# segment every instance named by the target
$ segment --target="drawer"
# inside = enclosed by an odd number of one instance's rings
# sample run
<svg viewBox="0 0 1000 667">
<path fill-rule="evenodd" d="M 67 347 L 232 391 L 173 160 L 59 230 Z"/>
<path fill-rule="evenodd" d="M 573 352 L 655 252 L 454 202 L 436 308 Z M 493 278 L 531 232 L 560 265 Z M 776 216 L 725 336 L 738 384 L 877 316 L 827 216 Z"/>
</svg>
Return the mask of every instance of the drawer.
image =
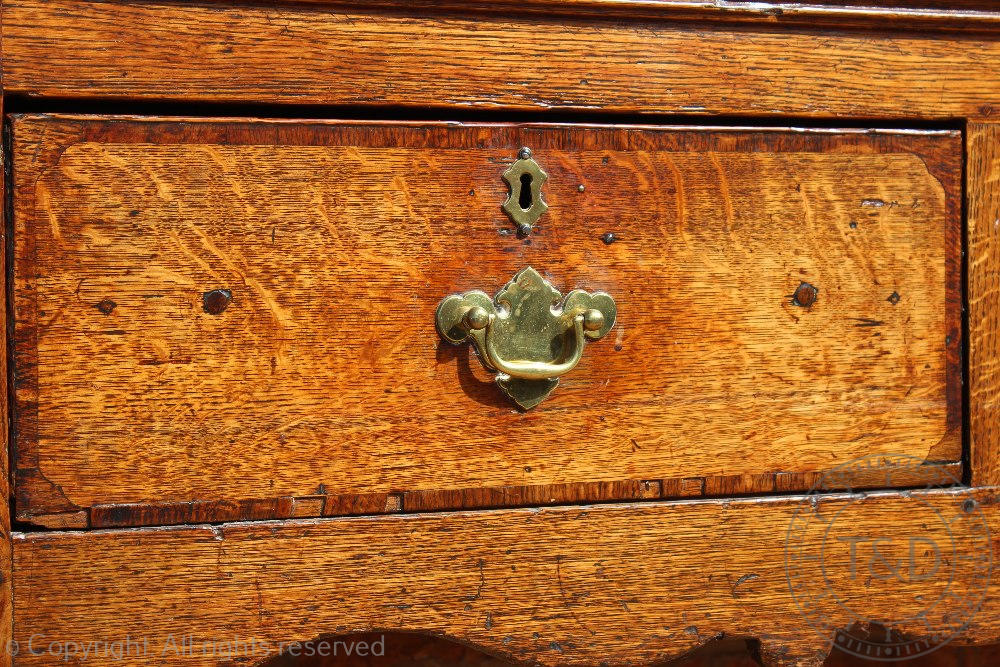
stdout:
<svg viewBox="0 0 1000 667">
<path fill-rule="evenodd" d="M 817 473 L 866 454 L 892 454 L 961 466 L 961 134 L 956 132 L 552 125 L 210 120 L 23 115 L 13 118 L 13 276 L 16 509 L 19 519 L 47 525 L 123 525 L 514 504 L 808 489 Z M 445 342 L 436 327 L 437 306 L 446 296 L 480 290 L 492 297 L 528 266 L 563 295 L 576 288 L 611 295 L 618 311 L 614 326 L 599 340 L 587 340 L 577 364 L 540 403 L 527 410 L 514 404 L 470 345 Z M 547 207 L 528 234 L 519 233 L 502 207 L 511 189 L 501 175 L 515 166 L 522 146 L 548 178 L 534 177 Z"/>
</svg>

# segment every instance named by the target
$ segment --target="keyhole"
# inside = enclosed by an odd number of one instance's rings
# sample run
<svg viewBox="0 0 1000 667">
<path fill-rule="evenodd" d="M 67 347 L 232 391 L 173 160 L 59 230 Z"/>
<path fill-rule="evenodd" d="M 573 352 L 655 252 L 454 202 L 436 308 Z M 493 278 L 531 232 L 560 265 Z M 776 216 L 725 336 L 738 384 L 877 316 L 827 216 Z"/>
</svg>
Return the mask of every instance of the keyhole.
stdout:
<svg viewBox="0 0 1000 667">
<path fill-rule="evenodd" d="M 523 173 L 520 177 L 520 182 L 519 205 L 522 210 L 527 211 L 532 207 L 532 192 L 531 188 L 532 180 L 532 175 L 529 173 Z"/>
</svg>

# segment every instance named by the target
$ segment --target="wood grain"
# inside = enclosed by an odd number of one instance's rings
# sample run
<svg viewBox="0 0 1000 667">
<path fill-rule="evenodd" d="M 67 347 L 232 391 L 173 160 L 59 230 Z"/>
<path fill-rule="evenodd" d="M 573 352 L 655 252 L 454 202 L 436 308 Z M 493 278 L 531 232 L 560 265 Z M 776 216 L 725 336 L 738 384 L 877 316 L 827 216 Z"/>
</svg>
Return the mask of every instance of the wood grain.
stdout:
<svg viewBox="0 0 1000 667">
<path fill-rule="evenodd" d="M 947 119 L 988 116 L 1000 110 L 1000 42 L 990 37 L 886 33 L 791 32 L 706 25 L 693 32 L 688 24 L 650 21 L 624 23 L 614 18 L 586 21 L 538 16 L 416 16 L 406 13 L 351 10 L 329 11 L 314 7 L 258 7 L 157 2 L 91 2 L 83 0 L 10 0 L 4 4 L 3 73 L 7 92 L 34 97 L 209 101 L 454 109 L 597 110 L 651 114 L 797 115 L 810 117 Z"/>
<path fill-rule="evenodd" d="M 390 494 L 500 488 L 818 471 L 864 454 L 891 453 L 938 461 L 960 458 L 958 249 L 960 152 L 957 133 L 714 131 L 614 127 L 218 122 L 20 117 L 15 119 L 15 331 L 18 517 L 73 512 L 97 505 L 195 503 L 325 495 Z M 495 291 L 520 268 L 531 263 L 561 288 L 604 289 L 618 299 L 619 325 L 606 340 L 590 345 L 582 362 L 542 406 L 526 414 L 512 408 L 468 350 L 439 342 L 432 313 L 443 295 L 478 288 Z M 499 207 L 507 191 L 499 175 L 521 145 L 530 145 L 551 176 L 545 190 L 550 209 L 530 238 L 519 239 Z M 219 316 L 204 312 L 203 293 L 231 289 L 233 303 Z M 790 296 L 805 280 L 820 289 L 810 308 L 794 305 Z"/>
<path fill-rule="evenodd" d="M 563 504 L 580 504 L 614 501 L 755 495 L 815 488 L 825 471 L 805 473 L 752 474 L 638 481 L 603 482 L 410 491 L 403 493 L 339 494 L 261 499 L 96 505 L 82 511 L 29 516 L 32 524 L 58 530 L 92 528 L 131 527 L 195 523 L 312 517 L 350 516 L 423 511 L 509 507 L 536 507 Z M 939 481 L 943 469 L 954 481 L 963 479 L 963 466 L 961 462 L 919 466 L 897 471 L 892 475 L 892 487 L 924 488 Z M 885 475 L 859 471 L 849 475 L 846 486 L 856 489 L 877 489 L 887 487 Z"/>
<path fill-rule="evenodd" d="M 1000 483 L 1000 123 L 974 123 L 969 125 L 967 145 L 968 213 L 968 262 L 969 374 L 971 472 L 973 484 L 984 485 Z"/>
<path fill-rule="evenodd" d="M 15 534 L 16 638 L 25 643 L 33 632 L 47 643 L 144 638 L 157 665 L 235 664 L 197 651 L 207 642 L 240 640 L 260 647 L 368 630 L 419 631 L 445 635 L 510 659 L 539 664 L 642 664 L 677 656 L 718 636 L 760 638 L 765 664 L 818 665 L 829 650 L 834 629 L 850 626 L 855 616 L 883 618 L 895 632 L 913 638 L 927 635 L 920 621 L 896 622 L 939 593 L 946 579 L 953 596 L 942 600 L 939 611 L 964 620 L 962 605 L 981 605 L 954 643 L 977 644 L 1000 641 L 1000 600 L 985 594 L 984 558 L 997 558 L 996 546 L 982 530 L 1000 531 L 996 489 L 878 494 L 711 501 L 509 510 L 89 532 Z M 937 579 L 899 581 L 866 576 L 867 554 L 852 576 L 849 561 L 821 536 L 847 529 L 856 537 L 882 535 L 885 557 L 904 556 L 908 538 L 954 543 L 956 556 Z M 830 598 L 815 603 L 831 629 L 820 634 L 811 627 L 790 593 L 788 575 L 799 585 L 812 558 L 821 558 L 830 590 L 844 597 L 851 611 Z M 197 652 L 183 657 L 162 649 L 171 637 L 190 636 Z M 17 664 L 52 664 L 48 656 L 22 655 Z M 789 529 L 805 519 L 815 524 L 788 542 Z M 150 664 L 136 652 L 113 664 Z M 86 664 L 112 664 L 93 655 Z"/>
<path fill-rule="evenodd" d="M 799 2 L 720 2 L 716 0 L 505 0 L 476 0 L 461 2 L 454 0 L 284 0 L 273 4 L 311 4 L 323 7 L 346 7 L 355 10 L 360 7 L 418 10 L 422 12 L 478 12 L 519 16 L 538 15 L 582 17 L 613 17 L 683 21 L 705 21 L 772 26 L 829 26 L 884 30 L 890 22 L 893 28 L 951 31 L 992 31 L 1000 27 L 1000 13 L 992 0 L 961 0 L 946 2 L 935 0 L 860 0 L 856 2 L 827 1 L 806 4 Z M 225 0 L 209 0 L 222 4 Z"/>
<path fill-rule="evenodd" d="M 0 667 L 10 667 L 13 659 L 8 649 L 12 635 L 12 548 L 11 543 L 12 489 L 11 470 L 9 458 L 10 446 L 9 436 L 10 432 L 8 394 L 9 386 L 7 342 L 8 322 L 8 275 L 7 271 L 8 223 L 7 175 L 10 164 L 7 147 L 2 76 L 0 76 L 0 135 L 3 139 L 0 149 L 0 250 L 0 274 L 3 278 L 3 308 L 0 314 L 0 362 Z M 0 6 L 0 24 L 2 24 L 2 6 Z"/>
</svg>

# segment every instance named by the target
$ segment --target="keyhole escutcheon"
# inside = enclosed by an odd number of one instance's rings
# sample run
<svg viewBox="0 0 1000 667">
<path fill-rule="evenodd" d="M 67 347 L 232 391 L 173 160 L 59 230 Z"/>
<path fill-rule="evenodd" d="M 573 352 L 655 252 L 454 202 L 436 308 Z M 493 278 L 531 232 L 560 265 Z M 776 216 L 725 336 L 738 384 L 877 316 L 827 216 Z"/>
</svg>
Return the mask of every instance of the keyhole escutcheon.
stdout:
<svg viewBox="0 0 1000 667">
<path fill-rule="evenodd" d="M 530 150 L 526 147 L 519 150 L 518 157 L 502 175 L 509 187 L 509 194 L 502 207 L 518 227 L 518 231 L 523 234 L 529 233 L 533 226 L 548 207 L 542 196 L 542 188 L 548 176 L 533 158 Z"/>
</svg>

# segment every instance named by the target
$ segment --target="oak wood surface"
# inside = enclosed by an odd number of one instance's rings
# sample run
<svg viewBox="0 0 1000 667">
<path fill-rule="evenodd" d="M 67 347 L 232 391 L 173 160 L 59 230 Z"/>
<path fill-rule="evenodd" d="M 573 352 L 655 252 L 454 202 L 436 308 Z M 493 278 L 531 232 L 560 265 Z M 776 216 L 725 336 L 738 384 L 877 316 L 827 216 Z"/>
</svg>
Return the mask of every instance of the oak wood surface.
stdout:
<svg viewBox="0 0 1000 667">
<path fill-rule="evenodd" d="M 132 525 L 144 510 L 116 505 L 166 503 L 165 515 L 216 519 L 290 515 L 296 498 L 337 495 L 363 513 L 393 508 L 386 494 L 407 494 L 412 507 L 427 508 L 454 492 L 503 497 L 497 488 L 587 484 L 647 496 L 647 482 L 723 475 L 752 490 L 784 473 L 784 490 L 809 487 L 803 476 L 865 454 L 891 453 L 944 462 L 960 458 L 958 247 L 960 148 L 957 132 L 698 130 L 608 127 L 151 120 L 30 116 L 14 118 L 17 512 L 24 519 L 101 507 L 96 525 Z M 526 414 L 513 409 L 467 349 L 439 342 L 432 312 L 443 295 L 478 288 L 492 292 L 529 263 L 562 288 L 604 289 L 619 301 L 619 324 L 607 339 L 589 345 L 582 363 L 541 406 Z M 550 177 L 544 192 L 550 207 L 530 238 L 517 238 L 500 207 L 507 190 L 499 176 L 521 145 L 530 145 Z M 233 302 L 220 315 L 205 312 L 203 294 L 230 289 Z M 820 290 L 810 308 L 793 304 L 792 295 L 804 281 Z M 231 501 L 247 500 L 247 514 L 233 513 Z"/>
<path fill-rule="evenodd" d="M 967 149 L 968 209 L 968 277 L 969 377 L 971 472 L 973 484 L 986 485 L 1000 482 L 1000 123 L 971 123 L 968 129 Z"/>
<path fill-rule="evenodd" d="M 0 144 L 0 249 L 0 274 L 3 278 L 3 308 L 0 312 L 0 356 L 0 667 L 11 666 L 12 656 L 8 649 L 12 635 L 12 550 L 10 534 L 12 510 L 12 495 L 9 435 L 10 431 L 8 394 L 9 386 L 7 342 L 8 322 L 8 294 L 7 251 L 8 244 L 7 229 L 7 194 L 6 190 L 9 159 L 7 148 L 2 75 L 0 75 L 0 136 L 4 139 Z M 2 24 L 2 5 L 0 5 L 0 24 Z"/>
<path fill-rule="evenodd" d="M 822 472 L 783 473 L 750 474 L 655 480 L 512 486 L 410 491 L 403 493 L 346 494 L 329 493 L 315 496 L 217 501 L 195 501 L 164 503 L 129 503 L 92 506 L 90 510 L 30 515 L 30 522 L 51 529 L 72 529 L 122 527 L 309 517 L 363 515 L 442 510 L 505 507 L 526 507 L 664 498 L 727 497 L 789 492 L 816 487 Z M 956 461 L 894 471 L 893 486 L 920 488 L 935 480 L 943 469 L 956 480 L 963 477 L 963 464 Z M 884 474 L 859 471 L 850 476 L 848 487 L 858 489 L 877 489 L 887 487 Z"/>
<path fill-rule="evenodd" d="M 616 17 L 689 21 L 714 21 L 742 24 L 746 23 L 776 26 L 830 26 L 885 30 L 888 24 L 895 29 L 990 31 L 1000 27 L 1000 12 L 995 1 L 987 0 L 960 0 L 949 2 L 933 0 L 864 0 L 842 2 L 832 1 L 810 3 L 773 1 L 664 0 L 491 0 L 459 2 L 455 0 L 289 0 L 275 4 L 309 4 L 326 7 L 418 9 L 422 12 L 484 12 L 520 16 L 539 14 L 579 17 Z M 208 0 L 222 4 L 229 0 Z"/>
<path fill-rule="evenodd" d="M 424 15 L 402 12 L 292 6 L 268 7 L 145 2 L 92 2 L 84 0 L 10 0 L 5 3 L 2 38 L 4 82 L 8 93 L 37 97 L 243 102 L 423 108 L 609 111 L 654 114 L 794 115 L 811 117 L 948 119 L 989 116 L 1000 109 L 1000 42 L 991 36 L 897 33 L 789 31 L 718 26 L 648 21 L 626 22 L 616 19 L 571 20 L 564 16 Z"/>
<path fill-rule="evenodd" d="M 983 588 L 998 582 L 987 570 L 997 546 L 986 533 L 1000 530 L 996 489 L 924 491 L 925 492 L 705 501 L 507 510 L 84 532 L 15 534 L 15 629 L 22 646 L 36 633 L 35 646 L 143 638 L 146 647 L 113 664 L 237 664 L 202 650 L 206 643 L 254 640 L 257 660 L 280 643 L 369 630 L 401 630 L 440 633 L 514 660 L 547 664 L 642 664 L 679 655 L 718 636 L 760 638 L 765 664 L 818 665 L 829 651 L 834 630 L 850 626 L 858 618 L 880 618 L 898 637 L 925 638 L 930 628 L 960 627 L 956 645 L 1000 641 L 1000 602 Z M 881 537 L 884 558 L 904 558 L 911 537 L 922 545 L 953 544 L 939 576 L 898 580 L 873 566 L 862 538 Z M 920 618 L 904 619 L 943 595 L 924 626 Z M 21 654 L 17 664 L 50 664 L 50 656 Z M 831 596 L 805 598 L 823 577 Z M 858 550 L 853 561 L 844 544 L 826 534 L 853 539 Z M 827 624 L 828 630 L 815 631 L 801 609 Z M 191 654 L 176 655 L 181 636 L 190 638 Z M 86 664 L 111 664 L 92 654 Z M 930 551 L 920 551 L 921 568 Z"/>
</svg>

